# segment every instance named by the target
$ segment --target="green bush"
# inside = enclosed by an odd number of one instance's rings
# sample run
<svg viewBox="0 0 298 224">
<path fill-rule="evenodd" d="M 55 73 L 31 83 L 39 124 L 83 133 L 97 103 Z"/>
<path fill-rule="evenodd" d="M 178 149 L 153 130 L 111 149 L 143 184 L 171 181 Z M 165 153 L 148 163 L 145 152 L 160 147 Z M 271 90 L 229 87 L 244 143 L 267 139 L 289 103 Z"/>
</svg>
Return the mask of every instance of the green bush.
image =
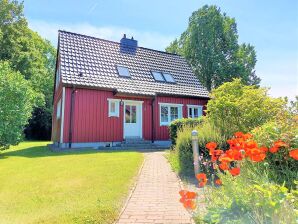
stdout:
<svg viewBox="0 0 298 224">
<path fill-rule="evenodd" d="M 265 161 L 267 162 L 269 171 L 268 173 L 270 180 L 278 184 L 285 184 L 288 188 L 292 188 L 295 186 L 293 181 L 298 180 L 298 161 L 293 159 L 289 157 L 289 150 L 292 148 L 298 148 L 298 121 L 294 119 L 296 117 L 289 114 L 284 114 L 277 117 L 276 121 L 267 123 L 257 128 L 252 131 L 254 138 L 260 146 L 265 146 L 270 148 L 276 140 L 281 140 L 289 144 L 289 147 L 285 147 L 281 149 L 276 153 L 268 153 Z"/>
<path fill-rule="evenodd" d="M 254 128 L 274 119 L 279 113 L 283 113 L 285 110 L 286 101 L 279 98 L 273 98 L 268 96 L 266 88 L 258 88 L 255 86 L 245 86 L 240 79 L 235 79 L 234 81 L 225 83 L 211 92 L 211 101 L 210 99 L 207 105 L 207 117 L 220 129 L 222 133 L 231 137 L 236 131 L 249 132 Z"/>
<path fill-rule="evenodd" d="M 174 120 L 169 126 L 169 133 L 171 141 L 173 146 L 176 145 L 177 134 L 178 130 L 182 128 L 183 127 L 192 127 L 192 128 L 201 124 L 202 122 L 202 117 L 198 118 L 185 118 Z"/>
<path fill-rule="evenodd" d="M 298 205 L 298 190 L 293 190 L 289 191 L 285 186 L 272 183 L 268 180 L 268 175 L 264 175 L 264 172 L 260 172 L 262 168 L 259 163 L 253 163 L 249 161 L 246 161 L 241 167 L 241 175 L 234 177 L 229 174 L 219 173 L 219 177 L 223 181 L 223 185 L 219 188 L 209 187 L 205 188 L 205 192 L 207 209 L 206 213 L 196 219 L 208 223 L 294 223 L 297 218 L 297 212 L 295 209 Z M 265 172 L 268 174 L 268 170 Z"/>
<path fill-rule="evenodd" d="M 221 135 L 217 128 L 206 119 L 204 119 L 199 126 L 194 127 L 186 126 L 182 128 L 178 129 L 176 147 L 175 145 L 174 151 L 171 155 L 171 160 L 173 161 L 176 156 L 176 162 L 170 162 L 175 165 L 175 167 L 181 175 L 193 175 L 193 156 L 192 145 L 191 134 L 192 130 L 198 130 L 198 137 L 199 151 L 201 156 L 206 158 L 210 155 L 206 150 L 205 146 L 207 143 L 212 141 L 217 142 L 220 148 L 225 149 L 226 147 L 226 137 Z M 200 169 L 206 169 L 203 165 Z"/>
</svg>

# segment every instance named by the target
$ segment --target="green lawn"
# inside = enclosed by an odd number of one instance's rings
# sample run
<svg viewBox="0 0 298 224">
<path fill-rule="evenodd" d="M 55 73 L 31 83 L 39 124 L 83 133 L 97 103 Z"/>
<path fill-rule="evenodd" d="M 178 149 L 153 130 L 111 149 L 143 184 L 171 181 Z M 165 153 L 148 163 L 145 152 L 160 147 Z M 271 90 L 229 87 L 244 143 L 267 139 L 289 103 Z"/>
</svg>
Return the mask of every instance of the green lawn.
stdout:
<svg viewBox="0 0 298 224">
<path fill-rule="evenodd" d="M 25 223 L 33 223 L 112 223 L 118 215 L 123 202 L 129 191 L 129 187 L 133 182 L 133 178 L 137 173 L 143 159 L 142 154 L 137 152 L 123 151 L 99 151 L 93 150 L 65 152 L 51 152 L 46 146 L 47 142 L 25 142 L 6 151 L 0 152 L 0 223 Z"/>
</svg>

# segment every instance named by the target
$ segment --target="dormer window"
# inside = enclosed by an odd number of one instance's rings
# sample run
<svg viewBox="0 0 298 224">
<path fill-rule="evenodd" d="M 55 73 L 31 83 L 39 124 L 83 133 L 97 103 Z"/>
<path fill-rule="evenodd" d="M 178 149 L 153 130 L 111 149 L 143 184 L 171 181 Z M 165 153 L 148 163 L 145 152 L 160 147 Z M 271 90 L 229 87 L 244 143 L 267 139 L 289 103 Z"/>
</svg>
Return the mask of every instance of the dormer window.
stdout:
<svg viewBox="0 0 298 224">
<path fill-rule="evenodd" d="M 151 71 L 153 72 L 151 72 L 153 76 L 156 81 L 160 81 L 164 82 L 165 80 L 161 72 Z"/>
<path fill-rule="evenodd" d="M 168 82 L 175 83 L 175 81 L 171 74 L 167 73 L 163 73 L 163 75 L 167 83 Z"/>
<path fill-rule="evenodd" d="M 117 64 L 117 69 L 119 76 L 124 77 L 131 77 L 130 74 L 130 73 L 127 67 L 122 66 L 118 65 Z"/>
</svg>

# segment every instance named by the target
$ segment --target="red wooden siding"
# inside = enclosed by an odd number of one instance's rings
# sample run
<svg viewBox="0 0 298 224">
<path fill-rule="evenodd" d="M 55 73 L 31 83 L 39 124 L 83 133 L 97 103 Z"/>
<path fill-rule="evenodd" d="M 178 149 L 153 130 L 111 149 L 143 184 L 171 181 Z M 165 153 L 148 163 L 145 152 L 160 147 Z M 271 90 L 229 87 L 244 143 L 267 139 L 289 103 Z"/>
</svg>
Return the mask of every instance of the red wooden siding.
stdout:
<svg viewBox="0 0 298 224">
<path fill-rule="evenodd" d="M 116 142 L 123 141 L 123 107 L 120 104 L 119 117 L 108 117 L 108 99 L 115 98 L 112 92 L 106 91 L 83 89 L 76 89 L 75 94 L 73 117 L 73 129 L 72 142 Z M 151 100 L 139 98 L 121 97 L 121 99 L 136 100 L 143 101 L 143 137 L 146 139 L 151 139 L 151 119 L 146 118 L 151 116 Z M 67 87 L 65 97 L 66 98 L 64 124 L 64 142 L 69 142 L 70 115 L 71 93 L 72 89 Z"/>
<path fill-rule="evenodd" d="M 152 140 L 152 99 L 148 98 L 134 97 L 115 97 L 112 92 L 108 91 L 87 89 L 76 89 L 74 94 L 73 119 L 73 129 L 72 142 L 118 142 L 123 141 L 123 119 L 124 115 L 123 106 L 120 104 L 119 117 L 108 117 L 108 99 L 136 100 L 143 101 L 142 110 L 143 108 L 142 115 L 142 128 L 143 138 L 146 140 Z M 164 103 L 183 104 L 183 117 L 187 117 L 187 104 L 198 105 L 205 105 L 208 100 L 174 97 L 156 97 L 154 104 L 154 140 L 169 140 L 168 127 L 166 126 L 160 126 L 159 103 Z M 64 122 L 64 127 L 63 142 L 69 142 L 70 118 L 70 109 L 72 88 L 65 88 Z M 55 125 L 56 131 L 57 133 L 59 125 Z M 52 139 L 59 140 L 58 135 L 57 138 Z M 55 114 L 53 112 L 53 120 Z"/>
<path fill-rule="evenodd" d="M 205 106 L 207 104 L 207 100 L 203 99 L 188 98 L 176 97 L 157 97 L 157 99 L 155 103 L 155 107 L 154 111 L 155 115 L 155 139 L 158 140 L 167 140 L 169 139 L 169 135 L 168 126 L 160 126 L 159 104 L 157 103 L 168 103 L 179 104 L 183 104 L 182 113 L 184 118 L 188 117 L 187 116 L 187 105 L 201 105 Z M 205 107 L 203 107 L 204 111 Z"/>
</svg>

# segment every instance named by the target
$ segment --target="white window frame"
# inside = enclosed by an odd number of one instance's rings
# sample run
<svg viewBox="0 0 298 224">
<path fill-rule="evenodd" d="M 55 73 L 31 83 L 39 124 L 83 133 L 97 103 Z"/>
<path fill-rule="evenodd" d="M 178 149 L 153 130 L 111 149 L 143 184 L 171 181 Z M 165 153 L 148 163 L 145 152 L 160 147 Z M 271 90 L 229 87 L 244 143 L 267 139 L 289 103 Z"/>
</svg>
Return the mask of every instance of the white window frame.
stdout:
<svg viewBox="0 0 298 224">
<path fill-rule="evenodd" d="M 120 65 L 116 65 L 118 74 L 120 77 L 129 77 L 127 78 L 131 77 L 131 75 L 128 67 L 126 66 Z M 127 74 L 124 75 L 123 72 L 121 75 L 120 72 L 121 69 L 126 69 L 127 70 Z"/>
<path fill-rule="evenodd" d="M 57 104 L 56 113 L 56 118 L 57 120 L 61 118 L 61 107 L 62 103 L 61 99 L 60 99 Z"/>
<path fill-rule="evenodd" d="M 155 81 L 160 82 L 165 82 L 166 81 L 164 75 L 163 77 L 163 73 L 159 71 L 151 71 L 151 73 Z M 158 80 L 157 77 L 153 74 L 160 75 L 158 78 L 159 78 Z"/>
<path fill-rule="evenodd" d="M 108 99 L 108 116 L 111 117 L 119 117 L 119 110 L 120 100 L 118 99 Z M 111 104 L 114 103 L 115 103 L 115 110 L 113 113 L 111 110 Z"/>
<path fill-rule="evenodd" d="M 183 107 L 183 104 L 179 104 L 163 103 L 159 103 L 159 112 L 160 126 L 167 126 L 172 122 L 171 119 L 171 107 L 177 107 L 178 109 L 178 119 L 183 118 L 182 112 L 183 110 L 182 111 Z M 168 121 L 166 122 L 162 122 L 161 119 L 161 107 L 167 107 L 168 109 Z"/>
<path fill-rule="evenodd" d="M 194 109 L 198 109 L 198 118 L 202 116 L 203 114 L 203 106 L 199 105 L 187 105 L 187 112 L 188 118 L 195 118 L 194 115 Z M 192 109 L 192 116 L 190 116 L 189 111 L 189 109 Z"/>
<path fill-rule="evenodd" d="M 61 77 L 60 70 L 60 65 L 58 65 L 56 73 L 56 91 L 57 89 L 57 88 L 60 82 L 60 75 Z"/>
</svg>

